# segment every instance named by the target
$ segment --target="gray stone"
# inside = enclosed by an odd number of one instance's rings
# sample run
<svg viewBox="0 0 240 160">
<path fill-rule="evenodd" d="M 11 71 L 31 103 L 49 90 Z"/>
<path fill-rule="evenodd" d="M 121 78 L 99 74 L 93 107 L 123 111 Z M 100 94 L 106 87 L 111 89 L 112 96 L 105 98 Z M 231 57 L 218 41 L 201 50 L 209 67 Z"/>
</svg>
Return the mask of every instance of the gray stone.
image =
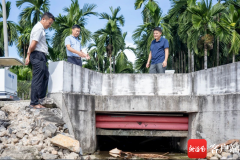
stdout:
<svg viewBox="0 0 240 160">
<path fill-rule="evenodd" d="M 239 158 L 238 154 L 233 154 L 233 159 L 238 159 Z"/>
<path fill-rule="evenodd" d="M 227 157 L 231 155 L 230 153 L 222 152 L 222 156 L 225 157 Z"/>
<path fill-rule="evenodd" d="M 4 111 L 0 110 L 0 119 L 7 119 L 7 115 Z"/>
<path fill-rule="evenodd" d="M 22 131 L 17 132 L 16 136 L 21 139 L 24 137 L 25 133 L 25 132 L 21 130 Z"/>
<path fill-rule="evenodd" d="M 44 133 L 44 137 L 45 139 L 49 137 L 52 138 L 52 133 L 48 130 L 47 129 Z"/>
<path fill-rule="evenodd" d="M 227 156 L 228 160 L 229 158 L 233 158 L 233 157 L 231 154 Z"/>
<path fill-rule="evenodd" d="M 47 153 L 43 153 L 42 156 L 43 159 L 57 159 L 58 156 L 56 155 L 51 154 Z"/>
<path fill-rule="evenodd" d="M 5 131 L 7 129 L 3 126 L 0 126 L 0 132 Z"/>
<path fill-rule="evenodd" d="M 2 119 L 0 119 L 0 126 L 4 126 L 6 128 L 11 125 L 10 120 Z"/>
<path fill-rule="evenodd" d="M 79 157 L 79 155 L 73 152 L 72 152 L 64 157 L 66 158 L 64 159 L 78 159 Z"/>
<path fill-rule="evenodd" d="M 7 130 L 0 132 L 0 137 L 2 137 L 6 135 L 7 135 Z"/>
<path fill-rule="evenodd" d="M 55 134 L 57 130 L 57 127 L 53 124 L 52 123 L 48 124 L 45 128 L 45 131 L 49 130 L 47 131 L 49 131 L 53 134 Z"/>
<path fill-rule="evenodd" d="M 210 160 L 212 160 L 219 159 L 217 157 L 211 157 Z"/>
<path fill-rule="evenodd" d="M 11 157 L 15 159 L 40 159 L 40 157 L 39 153 L 37 149 L 33 147 L 17 146 L 13 146 L 15 147 L 6 148 L 2 154 L 1 157 Z"/>
</svg>

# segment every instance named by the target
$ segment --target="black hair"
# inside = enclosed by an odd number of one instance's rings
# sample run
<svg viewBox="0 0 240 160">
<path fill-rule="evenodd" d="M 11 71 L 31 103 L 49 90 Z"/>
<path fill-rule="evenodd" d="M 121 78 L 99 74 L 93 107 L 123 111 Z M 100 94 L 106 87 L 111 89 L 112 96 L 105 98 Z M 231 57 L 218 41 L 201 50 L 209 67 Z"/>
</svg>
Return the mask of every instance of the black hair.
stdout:
<svg viewBox="0 0 240 160">
<path fill-rule="evenodd" d="M 72 28 L 73 29 L 77 28 L 81 30 L 81 27 L 78 25 L 73 25 Z"/>
<path fill-rule="evenodd" d="M 155 26 L 154 31 L 158 31 L 162 33 L 162 29 L 160 27 L 156 27 Z"/>
<path fill-rule="evenodd" d="M 50 18 L 54 20 L 52 21 L 55 21 L 55 17 L 49 12 L 45 12 L 42 16 L 41 19 L 46 18 L 46 19 L 50 19 Z"/>
</svg>

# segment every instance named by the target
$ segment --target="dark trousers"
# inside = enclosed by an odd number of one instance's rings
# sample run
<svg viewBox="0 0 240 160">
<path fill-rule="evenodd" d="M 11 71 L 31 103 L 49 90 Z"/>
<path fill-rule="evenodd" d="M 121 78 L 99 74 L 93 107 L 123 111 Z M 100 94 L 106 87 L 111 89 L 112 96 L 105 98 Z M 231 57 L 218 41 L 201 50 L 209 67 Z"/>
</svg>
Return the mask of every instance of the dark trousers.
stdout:
<svg viewBox="0 0 240 160">
<path fill-rule="evenodd" d="M 67 60 L 67 61 L 73 64 L 75 64 L 81 66 L 82 66 L 82 61 L 80 57 L 69 57 L 68 55 Z"/>
<path fill-rule="evenodd" d="M 31 94 L 31 101 L 30 105 L 37 105 L 39 104 L 38 100 L 43 98 L 46 96 L 47 88 L 48 84 L 49 76 L 48 68 L 46 64 L 47 60 L 45 53 L 37 51 L 35 51 L 30 54 L 30 61 L 32 65 L 32 75 Z"/>
</svg>

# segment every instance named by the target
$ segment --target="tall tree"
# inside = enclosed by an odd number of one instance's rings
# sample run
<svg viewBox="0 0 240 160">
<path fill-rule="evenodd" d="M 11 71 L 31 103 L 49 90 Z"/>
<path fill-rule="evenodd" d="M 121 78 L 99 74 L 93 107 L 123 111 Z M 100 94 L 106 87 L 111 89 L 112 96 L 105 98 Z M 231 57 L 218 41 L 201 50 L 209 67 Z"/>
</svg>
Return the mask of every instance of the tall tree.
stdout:
<svg viewBox="0 0 240 160">
<path fill-rule="evenodd" d="M 55 32 L 53 37 L 52 44 L 54 54 L 56 54 L 56 60 L 61 60 L 66 59 L 67 55 L 66 57 L 65 39 L 67 36 L 71 35 L 72 30 L 72 26 L 78 24 L 81 28 L 81 32 L 79 36 L 79 39 L 81 39 L 81 44 L 82 46 L 86 45 L 86 43 L 90 41 L 92 36 L 91 37 L 91 33 L 87 28 L 86 30 L 87 21 L 87 17 L 91 16 L 92 15 L 97 15 L 97 13 L 92 11 L 96 8 L 96 4 L 84 4 L 82 10 L 79 5 L 78 0 L 72 0 L 72 4 L 67 8 L 62 9 L 67 13 L 67 15 L 63 15 L 59 14 L 59 16 L 55 18 L 55 22 L 53 25 L 54 30 L 55 28 Z"/>
<path fill-rule="evenodd" d="M 31 23 L 23 23 L 26 25 L 24 25 L 20 23 L 20 24 L 16 26 L 19 34 L 19 37 L 17 41 L 17 46 L 18 52 L 20 57 L 23 57 L 23 61 L 25 62 L 26 55 L 28 48 L 30 40 L 31 29 L 32 29 Z"/>
<path fill-rule="evenodd" d="M 121 9 L 122 8 L 118 7 L 115 9 L 112 8 L 114 7 L 110 7 L 111 15 L 110 15 L 106 13 L 101 13 L 100 15 L 100 19 L 104 19 L 108 21 L 107 22 L 106 27 L 95 32 L 95 36 L 98 37 L 100 37 L 100 42 L 99 42 L 102 47 L 105 46 L 106 48 L 107 54 L 109 58 L 110 64 L 110 73 L 112 73 L 112 56 L 113 58 L 113 71 L 115 74 L 115 57 L 117 53 L 120 48 L 121 43 L 122 39 L 122 33 L 119 25 L 124 26 L 125 21 L 123 15 L 118 16 L 119 13 Z"/>
<path fill-rule="evenodd" d="M 218 29 L 217 30 L 218 35 L 220 36 L 220 40 L 224 42 L 226 45 L 230 46 L 229 53 L 233 54 L 232 55 L 232 61 L 234 64 L 235 60 L 235 55 L 239 53 L 240 45 L 239 47 L 240 41 L 240 36 L 238 32 L 236 31 L 240 29 L 240 9 L 235 9 L 234 5 L 230 4 L 227 9 L 227 12 L 222 14 Z"/>
<path fill-rule="evenodd" d="M 220 12 L 224 11 L 225 7 L 221 4 L 218 3 L 213 6 L 212 5 L 212 0 L 203 0 L 200 2 L 198 2 L 196 6 L 192 6 L 188 8 L 189 12 L 193 13 L 192 14 L 192 21 L 193 27 L 200 33 L 198 34 L 202 36 L 200 37 L 195 37 L 200 39 L 199 43 L 201 46 L 201 42 L 203 44 L 204 52 L 204 69 L 207 69 L 207 65 L 208 49 L 211 48 L 212 48 L 213 42 L 213 37 L 214 33 L 216 30 L 216 22 L 214 19 Z"/>
<path fill-rule="evenodd" d="M 6 10 L 7 24 L 8 40 L 8 45 L 11 46 L 12 46 L 14 42 L 18 39 L 17 29 L 16 28 L 16 24 L 12 21 L 8 20 L 10 14 L 11 8 L 11 2 L 7 1 L 6 6 Z M 4 48 L 3 44 L 4 42 L 3 25 L 3 21 L 0 21 L 0 34 L 1 32 L 0 37 L 0 56 L 3 56 L 4 54 Z M 2 12 L 2 5 L 0 2 L 0 19 L 4 18 L 3 17 Z"/>
<path fill-rule="evenodd" d="M 40 18 L 43 13 L 49 11 L 50 4 L 50 0 L 19 0 L 16 2 L 16 6 L 20 9 L 23 4 L 28 4 L 28 6 L 26 6 L 20 14 L 20 16 L 19 16 L 21 20 L 19 21 L 32 22 L 32 25 L 35 25 L 39 20 L 40 22 Z"/>
</svg>

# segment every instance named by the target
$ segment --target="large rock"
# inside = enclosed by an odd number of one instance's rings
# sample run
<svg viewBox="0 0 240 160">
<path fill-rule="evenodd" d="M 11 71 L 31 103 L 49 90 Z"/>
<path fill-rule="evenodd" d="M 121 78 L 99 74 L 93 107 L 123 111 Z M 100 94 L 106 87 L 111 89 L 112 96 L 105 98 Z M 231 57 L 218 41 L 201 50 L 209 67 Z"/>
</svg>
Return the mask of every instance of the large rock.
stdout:
<svg viewBox="0 0 240 160">
<path fill-rule="evenodd" d="M 58 134 L 58 135 L 54 137 L 51 139 L 51 143 L 55 145 L 65 149 L 69 149 L 71 151 L 78 153 L 80 152 L 80 145 L 79 141 L 76 140 L 67 136 L 60 134 Z"/>
<path fill-rule="evenodd" d="M 41 159 L 41 158 L 37 149 L 38 148 L 33 147 L 19 146 L 13 146 L 15 147 L 6 148 L 3 153 L 2 152 L 1 158 L 6 157 L 10 157 L 16 159 Z"/>
</svg>

